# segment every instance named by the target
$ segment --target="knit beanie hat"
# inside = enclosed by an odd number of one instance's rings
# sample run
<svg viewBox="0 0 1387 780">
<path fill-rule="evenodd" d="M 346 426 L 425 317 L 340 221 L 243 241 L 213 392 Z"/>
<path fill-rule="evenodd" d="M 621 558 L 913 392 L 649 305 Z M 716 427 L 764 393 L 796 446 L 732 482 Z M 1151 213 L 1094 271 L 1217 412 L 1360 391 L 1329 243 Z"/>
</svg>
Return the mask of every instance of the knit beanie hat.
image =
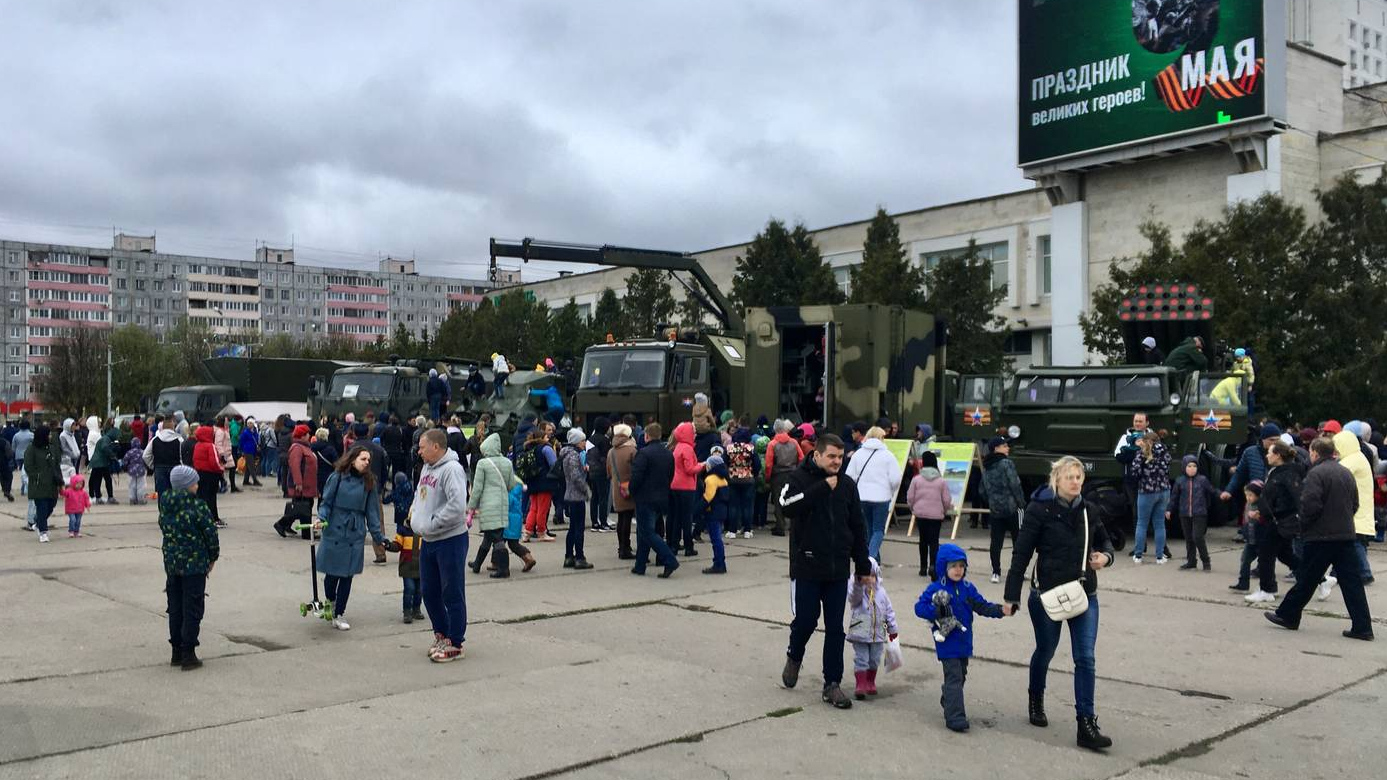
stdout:
<svg viewBox="0 0 1387 780">
<path fill-rule="evenodd" d="M 567 443 L 571 445 L 576 445 L 585 441 L 586 439 L 586 435 L 582 429 L 576 427 L 569 430 L 567 434 Z"/>
<path fill-rule="evenodd" d="M 180 465 L 173 468 L 170 474 L 170 482 L 173 489 L 178 490 L 185 490 L 196 485 L 199 480 L 197 472 L 191 467 L 184 465 Z"/>
<path fill-rule="evenodd" d="M 308 426 L 303 424 L 297 424 L 292 431 L 292 438 L 304 438 L 308 436 L 310 431 Z"/>
</svg>

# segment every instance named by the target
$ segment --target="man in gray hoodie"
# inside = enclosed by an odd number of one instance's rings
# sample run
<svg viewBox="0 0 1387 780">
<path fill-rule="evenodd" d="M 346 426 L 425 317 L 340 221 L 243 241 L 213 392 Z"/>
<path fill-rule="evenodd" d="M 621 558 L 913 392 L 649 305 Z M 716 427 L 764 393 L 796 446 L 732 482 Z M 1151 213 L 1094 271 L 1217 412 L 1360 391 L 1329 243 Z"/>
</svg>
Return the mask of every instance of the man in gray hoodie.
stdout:
<svg viewBox="0 0 1387 780">
<path fill-rule="evenodd" d="M 424 464 L 416 490 L 408 522 L 412 530 L 423 538 L 420 561 L 420 572 L 422 600 L 432 623 L 435 637 L 429 652 L 429 660 L 442 663 L 462 658 L 466 626 L 466 606 L 464 586 L 464 572 L 468 554 L 470 518 L 467 508 L 467 475 L 456 454 L 448 446 L 445 431 L 437 428 L 425 432 L 420 439 L 419 454 Z"/>
</svg>

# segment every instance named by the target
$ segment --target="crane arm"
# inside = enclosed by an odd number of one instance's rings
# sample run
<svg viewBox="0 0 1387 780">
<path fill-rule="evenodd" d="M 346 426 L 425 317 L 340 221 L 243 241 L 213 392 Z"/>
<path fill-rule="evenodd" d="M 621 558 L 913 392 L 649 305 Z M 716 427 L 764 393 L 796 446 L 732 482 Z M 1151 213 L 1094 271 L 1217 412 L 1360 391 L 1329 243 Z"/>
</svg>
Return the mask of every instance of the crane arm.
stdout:
<svg viewBox="0 0 1387 780">
<path fill-rule="evenodd" d="M 663 250 L 651 250 L 605 245 L 599 246 L 539 241 L 528 238 L 518 241 L 491 239 L 490 244 L 492 263 L 498 257 L 518 258 L 526 262 L 531 260 L 591 264 L 626 268 L 663 270 L 671 272 L 682 271 L 692 275 L 705 294 L 696 296 L 714 315 L 728 331 L 740 333 L 744 331 L 744 324 L 738 311 L 716 286 L 696 258 L 686 253 Z"/>
</svg>

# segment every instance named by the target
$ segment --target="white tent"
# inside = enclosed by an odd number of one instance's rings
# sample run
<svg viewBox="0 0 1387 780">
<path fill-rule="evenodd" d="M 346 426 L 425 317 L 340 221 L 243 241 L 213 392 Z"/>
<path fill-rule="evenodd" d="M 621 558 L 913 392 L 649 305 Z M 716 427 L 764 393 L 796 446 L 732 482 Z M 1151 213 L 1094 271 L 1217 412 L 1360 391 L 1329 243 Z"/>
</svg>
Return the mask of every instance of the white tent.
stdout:
<svg viewBox="0 0 1387 780">
<path fill-rule="evenodd" d="M 228 404 L 217 415 L 230 417 L 239 415 L 243 418 L 253 417 L 260 422 L 273 421 L 281 415 L 288 414 L 293 421 L 301 421 L 307 419 L 308 409 L 306 402 L 292 402 L 271 401 L 267 402 L 239 402 Z"/>
</svg>

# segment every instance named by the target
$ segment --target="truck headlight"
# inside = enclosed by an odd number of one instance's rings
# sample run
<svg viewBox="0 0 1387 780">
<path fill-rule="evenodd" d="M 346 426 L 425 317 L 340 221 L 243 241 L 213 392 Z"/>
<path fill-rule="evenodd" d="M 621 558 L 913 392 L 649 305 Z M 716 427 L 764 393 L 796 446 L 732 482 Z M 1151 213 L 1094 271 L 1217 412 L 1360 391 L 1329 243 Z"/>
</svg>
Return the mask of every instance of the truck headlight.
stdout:
<svg viewBox="0 0 1387 780">
<path fill-rule="evenodd" d="M 1016 425 L 1012 425 L 1007 428 L 1007 437 L 1014 440 L 1019 438 L 1021 434 L 1021 429 Z"/>
<path fill-rule="evenodd" d="M 1172 393 L 1169 397 L 1169 402 L 1171 406 L 1178 406 L 1181 401 L 1181 397 L 1179 393 Z"/>
</svg>

